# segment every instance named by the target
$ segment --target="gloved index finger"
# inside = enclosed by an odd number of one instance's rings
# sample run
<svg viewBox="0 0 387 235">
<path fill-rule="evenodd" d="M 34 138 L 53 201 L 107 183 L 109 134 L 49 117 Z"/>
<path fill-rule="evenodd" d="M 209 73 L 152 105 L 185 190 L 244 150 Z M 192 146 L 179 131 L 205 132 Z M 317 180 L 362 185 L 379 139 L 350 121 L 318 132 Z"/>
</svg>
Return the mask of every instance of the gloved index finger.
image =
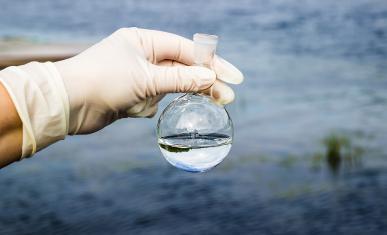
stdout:
<svg viewBox="0 0 387 235">
<path fill-rule="evenodd" d="M 143 46 L 146 53 L 150 58 L 151 61 L 155 64 L 161 61 L 166 60 L 173 60 L 188 65 L 192 65 L 194 62 L 194 52 L 193 41 L 178 35 L 173 34 L 171 33 L 154 30 L 138 29 L 141 37 Z"/>
<path fill-rule="evenodd" d="M 153 63 L 156 64 L 164 60 L 171 60 L 188 65 L 194 65 L 194 45 L 193 41 L 183 37 L 171 33 L 154 30 L 139 29 L 141 33 L 143 47 Z M 217 79 L 218 79 L 227 83 L 238 84 L 242 82 L 244 78 L 242 73 L 236 67 L 219 56 L 215 56 L 210 69 L 214 70 L 217 75 Z"/>
</svg>

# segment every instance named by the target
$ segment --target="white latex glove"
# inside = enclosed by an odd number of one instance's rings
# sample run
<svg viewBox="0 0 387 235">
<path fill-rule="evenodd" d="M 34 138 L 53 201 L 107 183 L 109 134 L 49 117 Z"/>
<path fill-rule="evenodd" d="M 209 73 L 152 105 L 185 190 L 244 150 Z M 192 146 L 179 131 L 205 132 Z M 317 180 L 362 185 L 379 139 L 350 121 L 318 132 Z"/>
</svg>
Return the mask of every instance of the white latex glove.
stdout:
<svg viewBox="0 0 387 235">
<path fill-rule="evenodd" d="M 231 102 L 234 98 L 234 93 L 230 88 L 219 82 L 214 85 L 216 77 L 227 82 L 240 83 L 243 78 L 242 74 L 232 65 L 219 58 L 214 61 L 214 72 L 205 68 L 193 66 L 181 66 L 180 65 L 193 65 L 193 41 L 170 33 L 136 28 L 124 28 L 117 31 L 107 38 L 75 57 L 56 63 L 58 69 L 65 83 L 70 102 L 70 134 L 87 133 L 96 131 L 119 118 L 128 117 L 151 117 L 157 112 L 157 103 L 166 93 L 177 92 L 198 92 L 210 87 L 214 84 L 212 94 L 220 103 L 225 104 Z"/>
<path fill-rule="evenodd" d="M 11 95 L 23 123 L 23 156 L 28 156 L 69 134 L 84 134 L 94 132 L 120 118 L 129 117 L 151 117 L 156 113 L 158 101 L 167 93 L 176 92 L 195 92 L 202 91 L 214 97 L 217 102 L 225 105 L 234 99 L 234 94 L 231 88 L 221 81 L 236 84 L 242 82 L 243 76 L 241 72 L 229 63 L 216 55 L 210 70 L 206 68 L 193 66 L 193 41 L 173 34 L 158 31 L 134 28 L 124 28 L 117 31 L 105 39 L 78 55 L 69 59 L 54 63 L 32 63 L 22 66 L 12 67 L 0 72 L 0 79 Z"/>
</svg>

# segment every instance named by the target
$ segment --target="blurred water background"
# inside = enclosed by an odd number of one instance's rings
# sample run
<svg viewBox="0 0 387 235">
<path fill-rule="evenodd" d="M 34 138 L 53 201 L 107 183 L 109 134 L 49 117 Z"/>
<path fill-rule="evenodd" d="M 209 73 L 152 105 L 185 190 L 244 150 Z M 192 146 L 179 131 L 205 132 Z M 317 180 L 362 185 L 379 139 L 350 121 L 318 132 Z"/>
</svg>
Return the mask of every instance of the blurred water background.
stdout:
<svg viewBox="0 0 387 235">
<path fill-rule="evenodd" d="M 95 42 L 121 27 L 133 26 L 163 30 L 189 37 L 199 31 L 221 36 L 218 53 L 242 69 L 246 78 L 244 84 L 234 87 L 238 98 L 228 108 L 235 124 L 235 141 L 230 154 L 222 164 L 206 174 L 191 174 L 180 171 L 168 165 L 162 157 L 156 143 L 155 126 L 158 118 L 121 120 L 93 135 L 70 137 L 31 158 L 0 170 L 0 234 L 243 234 L 250 233 L 273 234 L 381 234 L 387 231 L 387 4 L 384 0 L 337 0 L 314 1 L 301 0 L 179 1 L 138 1 L 132 0 L 100 1 L 0 0 L 0 37 L 4 40 L 25 40 L 37 42 Z M 175 97 L 171 95 L 160 104 L 160 111 Z"/>
</svg>

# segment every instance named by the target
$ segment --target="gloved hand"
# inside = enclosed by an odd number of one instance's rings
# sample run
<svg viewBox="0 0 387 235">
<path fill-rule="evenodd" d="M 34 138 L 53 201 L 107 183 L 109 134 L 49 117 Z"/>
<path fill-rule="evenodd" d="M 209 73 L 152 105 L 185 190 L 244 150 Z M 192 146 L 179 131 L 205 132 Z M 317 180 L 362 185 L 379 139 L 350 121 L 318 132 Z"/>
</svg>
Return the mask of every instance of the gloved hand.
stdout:
<svg viewBox="0 0 387 235">
<path fill-rule="evenodd" d="M 244 77 L 235 67 L 218 57 L 214 61 L 214 71 L 202 67 L 188 66 L 193 64 L 193 41 L 170 33 L 136 28 L 124 28 L 117 31 L 107 38 L 75 57 L 56 63 L 58 69 L 65 83 L 70 102 L 70 134 L 87 133 L 96 131 L 119 118 L 128 117 L 150 117 L 156 113 L 158 101 L 167 93 L 176 92 L 198 92 L 210 87 L 212 88 L 206 92 L 213 95 L 219 103 L 225 104 L 231 102 L 234 98 L 234 93 L 228 86 L 218 80 L 214 85 L 216 77 L 221 80 L 232 83 L 240 83 Z"/>
<path fill-rule="evenodd" d="M 0 79 L 9 92 L 23 123 L 23 156 L 28 156 L 56 141 L 62 139 L 68 134 L 84 134 L 94 132 L 120 118 L 129 117 L 151 117 L 156 113 L 158 101 L 167 93 L 176 92 L 195 92 L 202 91 L 212 96 L 218 103 L 226 104 L 234 100 L 234 92 L 224 82 L 237 84 L 243 81 L 243 76 L 241 72 L 229 63 L 216 55 L 210 69 L 193 66 L 193 41 L 173 34 L 158 31 L 134 28 L 124 28 L 117 31 L 105 39 L 78 55 L 69 59 L 54 63 L 39 63 L 35 62 L 22 66 L 8 68 L 0 72 Z"/>
</svg>

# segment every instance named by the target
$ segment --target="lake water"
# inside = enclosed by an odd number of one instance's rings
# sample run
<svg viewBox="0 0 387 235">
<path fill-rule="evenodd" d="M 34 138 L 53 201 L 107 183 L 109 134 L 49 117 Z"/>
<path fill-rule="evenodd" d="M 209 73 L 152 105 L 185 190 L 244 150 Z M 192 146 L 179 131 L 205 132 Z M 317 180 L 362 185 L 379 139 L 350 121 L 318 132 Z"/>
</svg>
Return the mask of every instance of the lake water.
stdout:
<svg viewBox="0 0 387 235">
<path fill-rule="evenodd" d="M 93 135 L 71 137 L 41 152 L 32 158 L 0 170 L 0 234 L 200 234 L 381 234 L 387 230 L 387 2 L 358 0 L 296 1 L 284 0 L 242 1 L 84 1 L 12 1 L 0 0 L 0 38 L 22 38 L 35 41 L 97 41 L 120 27 L 134 26 L 164 30 L 189 37 L 198 31 L 220 35 L 219 54 L 238 66 L 245 74 L 245 83 L 235 87 L 237 99 L 228 109 L 234 122 L 235 130 L 234 142 L 229 156 L 218 167 L 204 174 L 191 174 L 177 170 L 165 162 L 158 147 L 155 129 L 157 118 L 121 120 Z M 161 111 L 174 96 L 169 96 L 160 104 Z"/>
</svg>

